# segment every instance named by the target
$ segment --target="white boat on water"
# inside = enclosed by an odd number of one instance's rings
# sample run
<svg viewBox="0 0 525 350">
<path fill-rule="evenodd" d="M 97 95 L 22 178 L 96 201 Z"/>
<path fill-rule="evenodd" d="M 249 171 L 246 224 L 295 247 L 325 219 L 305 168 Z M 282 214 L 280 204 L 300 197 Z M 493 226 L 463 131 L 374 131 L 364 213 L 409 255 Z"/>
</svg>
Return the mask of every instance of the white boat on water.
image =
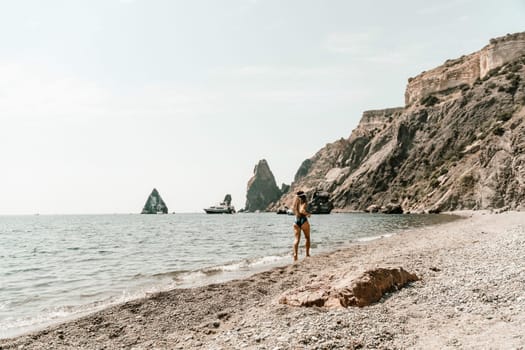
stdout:
<svg viewBox="0 0 525 350">
<path fill-rule="evenodd" d="M 210 206 L 209 208 L 205 208 L 204 211 L 208 214 L 231 214 L 235 213 L 235 209 L 233 205 L 231 205 L 231 195 L 227 194 L 222 202 L 218 205 L 214 206 Z"/>
<path fill-rule="evenodd" d="M 225 203 L 221 203 L 221 204 L 207 208 L 203 209 L 208 214 L 231 214 L 235 213 L 235 209 L 233 206 L 224 204 Z"/>
</svg>

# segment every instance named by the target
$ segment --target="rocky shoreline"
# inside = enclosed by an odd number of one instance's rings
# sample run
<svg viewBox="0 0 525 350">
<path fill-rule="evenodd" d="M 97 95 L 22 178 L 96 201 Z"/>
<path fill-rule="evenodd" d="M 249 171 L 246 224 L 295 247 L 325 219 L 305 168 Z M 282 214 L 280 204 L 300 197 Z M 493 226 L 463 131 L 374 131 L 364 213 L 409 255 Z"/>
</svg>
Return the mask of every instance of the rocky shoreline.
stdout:
<svg viewBox="0 0 525 350">
<path fill-rule="evenodd" d="M 82 318 L 13 339 L 0 340 L 0 349 L 215 349 L 454 349 L 524 349 L 525 342 L 525 212 L 511 212 L 493 214 L 467 212 L 464 219 L 442 225 L 410 230 L 394 236 L 356 244 L 348 248 L 327 254 L 315 255 L 298 263 L 256 274 L 245 279 L 191 289 L 177 289 L 109 308 Z M 378 303 L 360 308 L 293 307 L 279 303 L 279 299 L 286 291 L 352 272 L 387 266 L 399 266 L 418 275 L 420 279 L 404 288 L 384 296 Z"/>
<path fill-rule="evenodd" d="M 316 191 L 328 192 L 335 210 L 350 210 L 367 211 L 384 210 L 389 212 L 432 213 L 464 209 L 481 210 L 504 208 L 523 211 L 525 200 L 525 171 L 525 83 L 525 31 L 494 39 L 482 49 L 469 55 L 446 61 L 441 66 L 428 70 L 409 80 L 405 93 L 405 106 L 365 111 L 360 121 L 348 137 L 329 143 L 301 164 L 288 190 L 267 209 L 272 210 L 286 206 L 290 207 L 296 191 L 304 191 L 309 197 Z"/>
</svg>

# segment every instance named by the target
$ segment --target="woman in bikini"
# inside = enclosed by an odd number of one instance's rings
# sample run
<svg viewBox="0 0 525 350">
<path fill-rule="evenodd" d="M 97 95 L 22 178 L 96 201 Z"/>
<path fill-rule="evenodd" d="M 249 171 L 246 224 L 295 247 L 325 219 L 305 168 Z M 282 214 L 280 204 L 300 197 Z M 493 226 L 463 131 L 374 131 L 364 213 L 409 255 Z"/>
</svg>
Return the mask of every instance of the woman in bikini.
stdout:
<svg viewBox="0 0 525 350">
<path fill-rule="evenodd" d="M 293 209 L 295 216 L 295 221 L 293 227 L 294 228 L 295 238 L 293 246 L 293 258 L 296 262 L 298 258 L 298 248 L 301 234 L 301 230 L 303 231 L 305 236 L 306 242 L 305 246 L 306 252 L 306 256 L 309 257 L 310 255 L 310 225 L 307 218 L 312 215 L 307 211 L 307 201 L 306 194 L 302 191 L 297 192 L 294 200 Z"/>
</svg>

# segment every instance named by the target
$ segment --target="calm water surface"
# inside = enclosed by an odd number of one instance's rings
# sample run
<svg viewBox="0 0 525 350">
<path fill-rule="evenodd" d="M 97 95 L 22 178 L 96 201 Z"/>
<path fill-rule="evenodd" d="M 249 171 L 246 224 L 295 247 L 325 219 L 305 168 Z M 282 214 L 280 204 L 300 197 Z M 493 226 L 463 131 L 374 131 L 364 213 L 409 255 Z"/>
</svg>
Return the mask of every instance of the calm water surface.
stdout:
<svg viewBox="0 0 525 350">
<path fill-rule="evenodd" d="M 84 314 L 112 304 L 143 296 L 153 292 L 172 288 L 193 286 L 240 277 L 261 270 L 291 262 L 291 246 L 293 239 L 292 216 L 263 213 L 256 214 L 215 215 L 197 214 L 151 215 L 0 216 L 0 338 L 14 336 L 59 321 Z M 455 217 L 444 215 L 399 215 L 334 214 L 314 216 L 310 219 L 312 227 L 312 254 L 335 249 L 353 242 L 398 232 L 402 230 L 450 221 Z"/>
</svg>

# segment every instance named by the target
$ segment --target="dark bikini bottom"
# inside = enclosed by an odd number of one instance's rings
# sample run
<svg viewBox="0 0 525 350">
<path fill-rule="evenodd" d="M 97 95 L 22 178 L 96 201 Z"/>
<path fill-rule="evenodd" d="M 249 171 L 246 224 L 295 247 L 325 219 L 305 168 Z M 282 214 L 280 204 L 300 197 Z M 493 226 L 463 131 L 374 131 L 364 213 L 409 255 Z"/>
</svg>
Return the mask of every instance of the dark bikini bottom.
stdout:
<svg viewBox="0 0 525 350">
<path fill-rule="evenodd" d="M 301 228 L 303 224 L 307 222 L 307 217 L 300 217 L 296 218 L 296 219 L 294 223 Z"/>
</svg>

